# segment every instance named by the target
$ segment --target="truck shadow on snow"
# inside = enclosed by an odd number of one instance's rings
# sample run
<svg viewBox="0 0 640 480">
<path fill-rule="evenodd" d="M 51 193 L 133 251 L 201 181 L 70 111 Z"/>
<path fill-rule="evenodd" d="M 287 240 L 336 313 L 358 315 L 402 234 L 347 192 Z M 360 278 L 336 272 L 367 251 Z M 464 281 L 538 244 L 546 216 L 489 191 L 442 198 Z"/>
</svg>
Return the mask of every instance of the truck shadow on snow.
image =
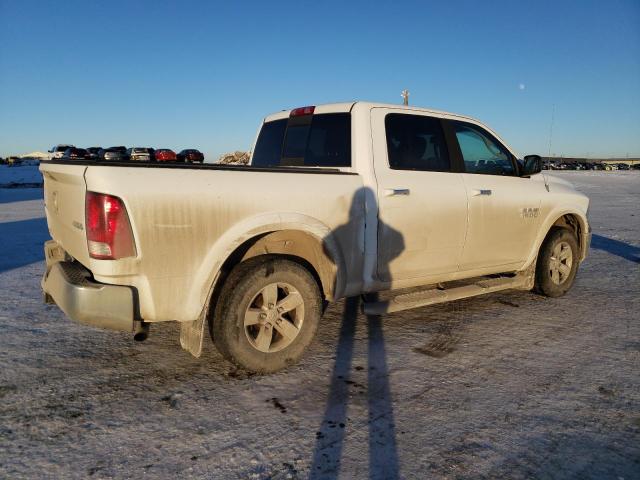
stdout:
<svg viewBox="0 0 640 480">
<path fill-rule="evenodd" d="M 35 218 L 31 219 L 0 223 L 0 244 L 3 250 L 0 260 L 0 274 L 4 272 L 18 268 L 37 262 L 41 262 L 44 260 L 43 245 L 45 241 L 49 239 L 46 218 Z"/>
<path fill-rule="evenodd" d="M 368 465 L 369 477 L 390 479 L 399 478 L 400 474 L 392 398 L 386 354 L 385 340 L 380 316 L 366 316 L 367 326 L 367 387 L 362 385 L 352 379 L 356 327 L 361 303 L 360 297 L 352 297 L 345 300 L 335 358 L 323 420 L 316 434 L 316 440 L 310 472 L 310 479 L 339 477 L 342 453 L 349 428 L 348 408 L 350 395 L 366 392 L 368 411 Z M 365 245 L 365 211 L 377 210 L 375 193 L 367 188 L 361 188 L 354 195 L 350 207 L 349 222 L 335 229 L 325 243 L 347 238 L 359 238 L 358 245 Z M 383 231 L 386 244 L 379 247 L 386 250 L 388 259 L 396 258 L 404 249 L 404 240 L 402 234 L 379 220 L 378 231 Z M 377 272 L 388 272 L 388 265 L 377 264 Z M 378 297 L 373 294 L 369 300 L 374 300 Z M 356 366 L 355 370 L 362 370 L 363 366 Z"/>
<path fill-rule="evenodd" d="M 635 263 L 640 263 L 640 247 L 635 246 L 624 242 L 596 234 L 592 234 L 591 248 L 604 251 Z"/>
<path fill-rule="evenodd" d="M 43 199 L 43 188 L 18 188 L 16 187 L 12 188 L 0 187 L 0 204 Z"/>
</svg>

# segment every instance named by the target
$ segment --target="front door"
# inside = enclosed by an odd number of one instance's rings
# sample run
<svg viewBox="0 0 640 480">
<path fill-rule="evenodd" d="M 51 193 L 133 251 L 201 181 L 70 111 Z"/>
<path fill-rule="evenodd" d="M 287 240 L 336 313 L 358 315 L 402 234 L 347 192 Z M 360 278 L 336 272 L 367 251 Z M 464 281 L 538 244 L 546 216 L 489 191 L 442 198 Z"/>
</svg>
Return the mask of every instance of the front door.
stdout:
<svg viewBox="0 0 640 480">
<path fill-rule="evenodd" d="M 505 271 L 512 268 L 516 269 L 526 260 L 535 238 L 540 218 L 541 199 L 545 192 L 544 183 L 538 178 L 520 177 L 514 156 L 490 133 L 478 125 L 459 121 L 448 121 L 455 135 L 464 167 L 463 178 L 468 198 L 469 212 L 469 220 L 466 240 L 461 261 L 461 271 L 469 270 L 493 268 L 497 271 Z"/>
<path fill-rule="evenodd" d="M 379 206 L 377 276 L 383 282 L 421 278 L 457 272 L 460 260 L 465 236 L 467 218 L 467 197 L 461 173 L 454 173 L 443 131 L 441 119 L 430 116 L 422 112 L 387 108 L 373 108 L 372 115 L 374 161 Z"/>
</svg>

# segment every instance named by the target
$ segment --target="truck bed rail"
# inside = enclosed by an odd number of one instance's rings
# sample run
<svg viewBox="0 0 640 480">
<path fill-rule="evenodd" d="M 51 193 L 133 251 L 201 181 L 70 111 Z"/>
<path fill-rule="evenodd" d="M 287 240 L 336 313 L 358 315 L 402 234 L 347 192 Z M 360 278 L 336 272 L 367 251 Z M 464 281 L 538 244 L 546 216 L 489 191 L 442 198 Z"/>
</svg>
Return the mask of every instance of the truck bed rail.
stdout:
<svg viewBox="0 0 640 480">
<path fill-rule="evenodd" d="M 113 167 L 154 168 L 179 169 L 211 170 L 263 172 L 317 174 L 348 175 L 359 175 L 355 172 L 343 171 L 336 168 L 328 168 L 288 166 L 270 167 L 261 167 L 246 165 L 233 165 L 211 164 L 204 163 L 200 164 L 176 162 L 148 162 L 130 161 L 118 162 L 110 161 L 53 159 L 44 161 L 42 163 L 50 164 Z"/>
</svg>

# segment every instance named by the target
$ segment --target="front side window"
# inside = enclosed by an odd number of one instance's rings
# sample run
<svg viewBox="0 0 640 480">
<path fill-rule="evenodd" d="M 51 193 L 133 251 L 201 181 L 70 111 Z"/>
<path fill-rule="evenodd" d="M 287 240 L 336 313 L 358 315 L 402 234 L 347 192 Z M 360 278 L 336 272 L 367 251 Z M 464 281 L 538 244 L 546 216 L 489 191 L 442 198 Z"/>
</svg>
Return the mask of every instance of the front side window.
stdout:
<svg viewBox="0 0 640 480">
<path fill-rule="evenodd" d="M 389 165 L 391 169 L 442 172 L 451 172 L 450 160 L 440 120 L 436 118 L 418 115 L 398 114 L 388 114 L 385 118 L 385 125 Z"/>
<path fill-rule="evenodd" d="M 275 120 L 264 124 L 259 134 L 252 160 L 252 166 L 301 166 L 324 167 L 346 167 L 351 166 L 351 117 L 349 113 L 315 114 L 307 121 L 296 117 L 293 122 L 289 119 Z"/>
<path fill-rule="evenodd" d="M 498 175 L 515 175 L 516 173 L 511 157 L 504 147 L 500 144 L 481 128 L 471 124 L 456 121 L 452 122 L 463 159 L 466 173 Z"/>
</svg>

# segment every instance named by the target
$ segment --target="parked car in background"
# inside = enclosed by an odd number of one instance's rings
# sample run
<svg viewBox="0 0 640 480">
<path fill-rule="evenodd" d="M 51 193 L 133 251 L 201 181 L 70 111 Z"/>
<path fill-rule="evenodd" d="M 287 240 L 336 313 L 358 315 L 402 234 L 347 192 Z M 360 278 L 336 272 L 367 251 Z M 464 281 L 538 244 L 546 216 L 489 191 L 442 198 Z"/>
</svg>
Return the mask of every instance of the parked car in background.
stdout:
<svg viewBox="0 0 640 480">
<path fill-rule="evenodd" d="M 128 160 L 127 149 L 123 146 L 117 146 L 104 149 L 104 148 L 99 151 L 98 157 L 100 160 L 111 161 L 124 161 Z"/>
<path fill-rule="evenodd" d="M 92 159 L 94 160 L 99 158 L 99 153 L 101 149 L 101 147 L 90 147 L 86 149 L 87 154 L 86 158 L 88 159 Z"/>
<path fill-rule="evenodd" d="M 593 170 L 598 170 L 600 171 L 604 170 L 604 165 L 600 163 L 594 163 L 590 165 L 590 169 Z"/>
<path fill-rule="evenodd" d="M 71 147 L 66 150 L 61 158 L 72 160 L 87 159 L 87 150 L 85 149 L 75 147 Z"/>
<path fill-rule="evenodd" d="M 628 164 L 624 163 L 620 163 L 617 165 L 618 169 L 619 170 L 630 170 L 630 166 Z"/>
<path fill-rule="evenodd" d="M 156 150 L 155 151 L 155 160 L 159 162 L 166 162 L 171 161 L 175 162 L 177 159 L 176 153 L 173 151 L 169 149 L 158 149 Z"/>
<path fill-rule="evenodd" d="M 636 164 L 634 164 L 631 166 L 631 170 L 640 170 L 640 163 Z"/>
<path fill-rule="evenodd" d="M 614 164 L 606 164 L 604 168 L 605 170 L 609 171 L 618 170 L 618 166 Z"/>
<path fill-rule="evenodd" d="M 177 161 L 184 162 L 199 163 L 203 163 L 204 159 L 204 155 L 200 151 L 196 149 L 185 149 L 181 151 L 176 155 Z"/>
<path fill-rule="evenodd" d="M 155 152 L 153 148 L 143 147 L 133 147 L 126 150 L 129 157 L 129 160 L 134 161 L 154 161 L 154 152 Z"/>
<path fill-rule="evenodd" d="M 75 147 L 74 145 L 66 144 L 58 144 L 48 151 L 48 152 L 52 154 L 51 157 L 52 159 L 57 158 L 62 158 L 67 149 Z"/>
<path fill-rule="evenodd" d="M 550 161 L 549 164 L 549 169 L 552 170 L 557 170 L 561 169 L 561 165 L 559 162 L 555 161 Z"/>
</svg>

